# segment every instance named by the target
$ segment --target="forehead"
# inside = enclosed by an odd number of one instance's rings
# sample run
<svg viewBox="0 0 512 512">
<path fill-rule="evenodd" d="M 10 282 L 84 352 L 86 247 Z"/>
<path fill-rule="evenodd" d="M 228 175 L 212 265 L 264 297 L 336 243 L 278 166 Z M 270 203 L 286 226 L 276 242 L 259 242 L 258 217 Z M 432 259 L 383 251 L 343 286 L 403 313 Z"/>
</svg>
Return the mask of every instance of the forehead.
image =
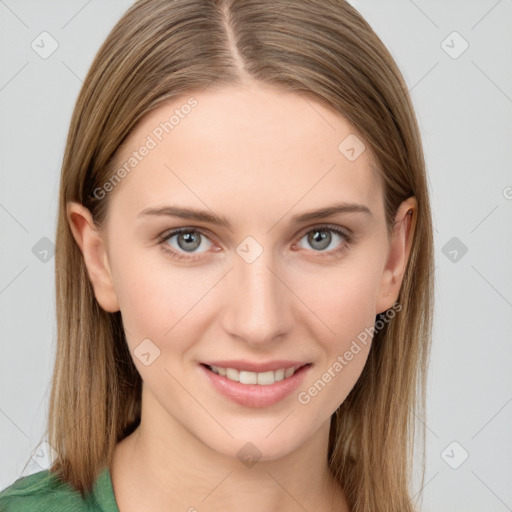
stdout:
<svg viewBox="0 0 512 512">
<path fill-rule="evenodd" d="M 251 211 L 261 216 L 262 222 L 274 221 L 278 211 L 283 214 L 291 209 L 305 209 L 343 200 L 382 207 L 381 181 L 373 162 L 370 152 L 349 122 L 338 112 L 313 98 L 281 88 L 259 85 L 219 87 L 182 95 L 160 106 L 141 120 L 117 152 L 114 171 L 124 168 L 123 178 L 112 192 L 112 204 L 138 211 L 149 205 L 176 203 L 220 209 L 224 212 Z"/>
</svg>

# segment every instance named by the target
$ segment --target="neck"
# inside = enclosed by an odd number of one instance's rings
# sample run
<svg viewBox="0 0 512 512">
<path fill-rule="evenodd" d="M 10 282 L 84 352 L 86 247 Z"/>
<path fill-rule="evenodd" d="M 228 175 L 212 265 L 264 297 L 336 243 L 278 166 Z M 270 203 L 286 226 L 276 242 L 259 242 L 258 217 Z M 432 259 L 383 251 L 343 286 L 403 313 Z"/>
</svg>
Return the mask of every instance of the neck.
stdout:
<svg viewBox="0 0 512 512">
<path fill-rule="evenodd" d="M 120 512 L 130 512 L 143 509 L 155 511 L 208 511 L 242 510 L 249 512 L 292 510 L 338 511 L 349 512 L 343 492 L 330 471 L 327 461 L 329 422 L 321 426 L 304 444 L 281 458 L 270 460 L 249 456 L 256 453 L 254 446 L 246 445 L 244 454 L 248 454 L 249 458 L 229 457 L 210 448 L 167 414 L 163 416 L 154 415 L 150 418 L 144 415 L 144 400 L 141 424 L 134 432 L 117 445 L 111 467 L 111 477 Z"/>
</svg>

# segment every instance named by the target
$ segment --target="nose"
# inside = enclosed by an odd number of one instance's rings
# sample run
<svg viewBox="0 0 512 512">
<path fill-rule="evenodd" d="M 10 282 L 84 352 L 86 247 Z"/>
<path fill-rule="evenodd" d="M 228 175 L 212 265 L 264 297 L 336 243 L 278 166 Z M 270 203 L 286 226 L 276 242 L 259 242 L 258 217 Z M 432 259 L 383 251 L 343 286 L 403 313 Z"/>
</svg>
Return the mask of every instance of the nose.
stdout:
<svg viewBox="0 0 512 512">
<path fill-rule="evenodd" d="M 286 277 L 276 267 L 271 250 L 264 250 L 256 260 L 249 263 L 242 258 L 235 254 L 234 267 L 230 275 L 224 306 L 223 322 L 225 331 L 232 336 L 253 346 L 262 346 L 276 341 L 279 337 L 283 337 L 292 330 L 295 319 L 293 313 L 293 303 L 294 295 L 286 285 Z"/>
</svg>

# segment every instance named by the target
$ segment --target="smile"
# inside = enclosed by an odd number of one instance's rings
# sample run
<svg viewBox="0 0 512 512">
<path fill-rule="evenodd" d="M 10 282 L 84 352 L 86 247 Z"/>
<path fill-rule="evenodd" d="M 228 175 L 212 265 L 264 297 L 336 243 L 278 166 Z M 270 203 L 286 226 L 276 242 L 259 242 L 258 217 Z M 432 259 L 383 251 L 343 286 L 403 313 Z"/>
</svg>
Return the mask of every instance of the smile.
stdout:
<svg viewBox="0 0 512 512">
<path fill-rule="evenodd" d="M 289 366 L 291 362 L 275 362 L 270 364 L 260 365 L 244 363 L 238 365 L 247 367 L 252 365 L 253 369 L 240 369 L 232 368 L 234 361 L 230 361 L 231 365 L 221 366 L 204 363 L 198 365 L 200 372 L 216 391 L 233 402 L 246 407 L 257 408 L 272 406 L 290 396 L 297 388 L 311 371 L 313 366 L 311 363 L 303 364 L 299 362 L 294 362 L 295 366 Z M 267 371 L 254 371 L 256 366 Z M 269 369 L 268 366 L 274 366 L 274 369 Z M 265 365 L 267 368 L 260 367 Z"/>
<path fill-rule="evenodd" d="M 230 380 L 244 384 L 272 385 L 276 382 L 286 379 L 292 376 L 299 367 L 282 368 L 273 371 L 259 372 L 255 372 L 240 370 L 232 368 L 226 368 L 214 366 L 207 366 L 211 371 Z"/>
</svg>

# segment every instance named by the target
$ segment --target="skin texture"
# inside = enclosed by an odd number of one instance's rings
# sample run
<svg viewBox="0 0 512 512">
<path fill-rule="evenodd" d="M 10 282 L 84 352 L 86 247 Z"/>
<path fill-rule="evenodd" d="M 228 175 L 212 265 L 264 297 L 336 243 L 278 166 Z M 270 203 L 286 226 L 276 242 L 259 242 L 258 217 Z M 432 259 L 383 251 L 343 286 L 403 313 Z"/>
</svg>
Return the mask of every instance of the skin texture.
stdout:
<svg viewBox="0 0 512 512">
<path fill-rule="evenodd" d="M 121 311 L 130 351 L 144 383 L 141 426 L 117 446 L 111 470 L 115 494 L 121 512 L 140 510 L 259 511 L 331 510 L 331 498 L 341 512 L 348 509 L 343 492 L 335 483 L 326 464 L 330 418 L 358 380 L 367 358 L 370 342 L 307 404 L 300 404 L 296 394 L 311 387 L 364 330 L 374 325 L 376 315 L 392 307 L 397 299 L 412 240 L 417 209 L 415 198 L 410 198 L 399 207 L 392 236 L 386 231 L 382 182 L 371 165 L 369 148 L 351 162 L 337 147 L 354 129 L 340 113 L 313 99 L 271 86 L 252 83 L 243 86 L 214 88 L 176 98 L 144 117 L 119 150 L 116 163 L 121 166 L 171 114 L 192 96 L 199 102 L 109 193 L 109 213 L 104 227 L 95 226 L 88 210 L 76 203 L 68 203 L 68 218 L 76 240 L 81 248 L 98 303 L 107 311 Z M 255 361 L 287 359 L 314 363 L 305 381 L 298 390 L 276 404 L 262 408 L 244 407 L 219 394 L 203 376 L 200 361 L 239 358 Z M 225 217 L 233 228 L 177 217 L 136 217 L 144 209 L 168 205 L 200 209 Z M 366 205 L 372 215 L 356 212 L 339 214 L 294 225 L 290 217 L 344 201 Z M 159 245 L 157 237 L 175 228 L 200 229 L 200 245 L 187 252 L 175 236 Z M 350 243 L 332 231 L 328 248 L 312 238 L 315 229 L 328 224 L 352 235 Z M 263 251 L 251 264 L 237 254 L 237 247 L 250 235 Z M 257 447 L 262 458 L 250 468 L 242 464 L 236 454 L 248 441 Z M 161 352 L 148 366 L 133 353 L 144 339 L 151 339 L 151 350 Z M 163 245 L 180 254 L 198 259 L 176 259 L 162 249 Z M 346 249 L 337 255 L 331 252 L 342 245 Z"/>
</svg>

